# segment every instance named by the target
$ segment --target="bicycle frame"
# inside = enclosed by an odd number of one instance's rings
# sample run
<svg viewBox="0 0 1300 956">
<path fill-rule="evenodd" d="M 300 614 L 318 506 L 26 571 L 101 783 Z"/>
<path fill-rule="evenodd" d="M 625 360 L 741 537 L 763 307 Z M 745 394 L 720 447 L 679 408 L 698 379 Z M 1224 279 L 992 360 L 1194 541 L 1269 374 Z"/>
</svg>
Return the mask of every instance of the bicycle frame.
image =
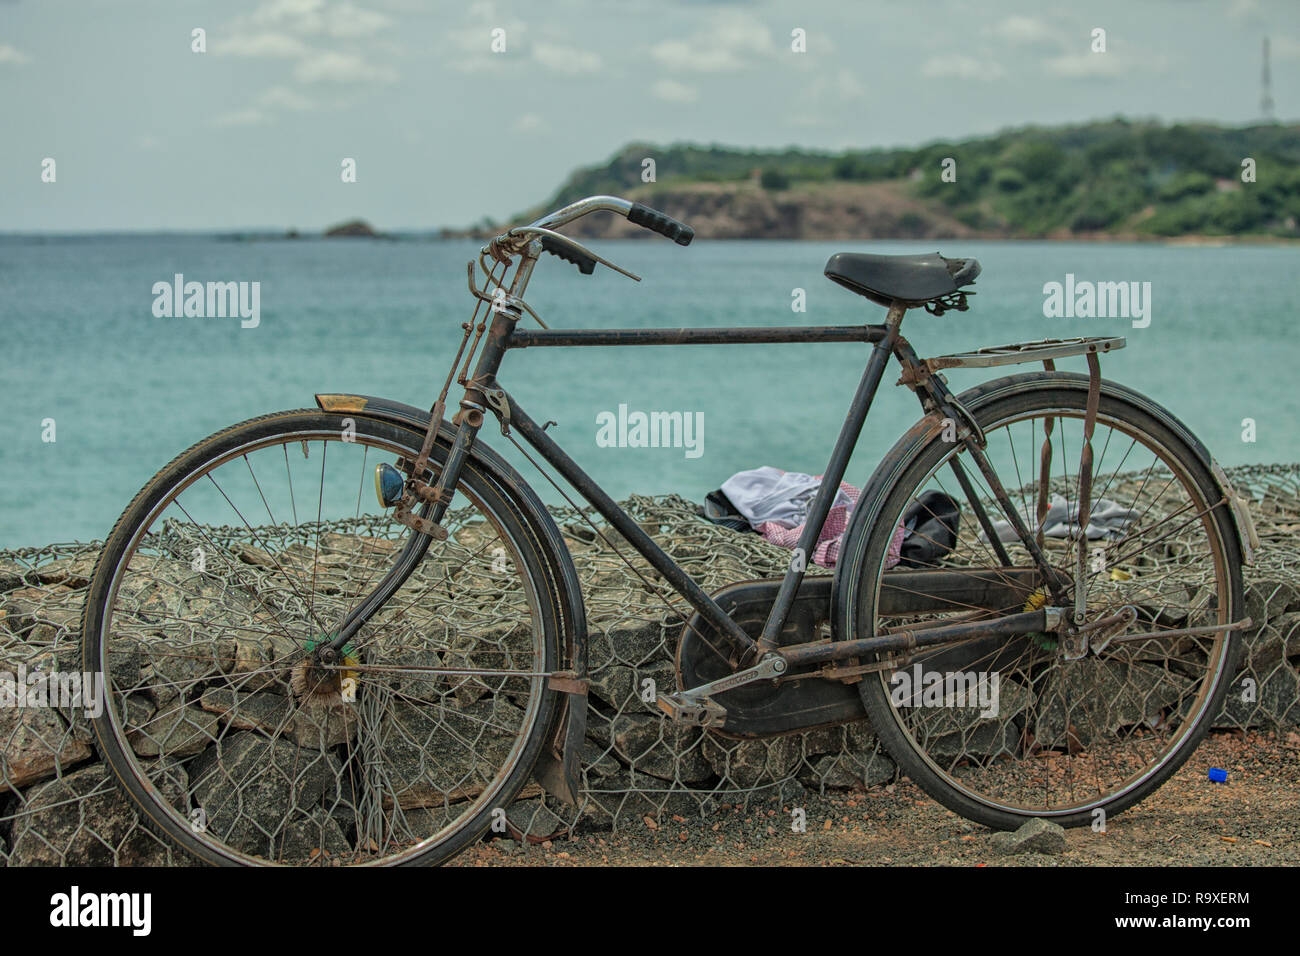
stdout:
<svg viewBox="0 0 1300 956">
<path fill-rule="evenodd" d="M 484 348 L 453 423 L 457 428 L 455 443 L 438 481 L 433 520 L 440 518 L 466 455 L 489 409 L 498 419 L 505 435 L 513 428 L 702 616 L 738 654 L 738 664 L 746 664 L 775 649 L 805 574 L 805 562 L 791 561 L 757 642 L 742 629 L 541 427 L 496 380 L 505 352 L 521 348 L 672 345 L 860 342 L 873 346 L 806 520 L 795 554 L 810 555 L 820 535 L 891 355 L 897 357 L 904 369 L 904 379 L 921 383 L 917 389 L 924 410 L 944 409 L 956 418 L 959 407 L 940 379 L 930 377 L 899 330 L 906 306 L 894 302 L 883 325 L 811 327 L 776 327 L 574 330 L 517 330 L 523 312 L 516 303 L 531 271 L 531 261 L 524 259 L 504 305 L 497 303 Z M 819 648 L 810 661 L 842 659 L 863 652 L 853 641 L 836 647 Z M 1034 631 L 1047 625 L 1043 612 L 1036 612 L 1012 623 L 1013 630 Z M 968 496 L 982 524 L 988 525 L 988 518 L 972 490 Z M 957 639 L 964 630 L 987 633 L 986 625 L 971 625 L 946 638 Z M 976 449 L 982 471 L 993 472 Z M 1049 576 L 1044 557 L 1037 555 L 1045 577 Z M 1006 497 L 1000 484 L 994 483 L 996 497 Z M 1016 514 L 1008 498 L 1005 510 Z"/>
<path fill-rule="evenodd" d="M 552 228 L 598 209 L 625 213 L 631 203 L 610 197 L 595 197 L 575 204 L 507 235 L 519 245 L 509 250 L 521 256 L 509 288 L 492 298 L 471 286 L 476 297 L 491 302 L 491 325 L 453 422 L 455 438 L 434 488 L 426 490 L 421 516 L 409 519 L 419 532 L 408 544 L 394 569 L 350 616 L 328 647 L 336 652 L 396 590 L 422 556 L 447 509 L 467 457 L 489 410 L 498 418 L 504 435 L 513 427 L 700 615 L 735 652 L 737 666 L 747 666 L 775 650 L 805 575 L 805 564 L 821 533 L 891 355 L 903 366 L 901 382 L 917 393 L 925 414 L 936 413 L 961 423 L 959 434 L 1002 510 L 1028 550 L 1056 606 L 1065 604 L 1064 591 L 983 451 L 983 435 L 928 362 L 922 362 L 899 330 L 908 304 L 896 300 L 889 307 L 884 325 L 847 326 L 573 330 L 569 329 L 517 330 L 524 313 L 523 295 Z M 871 352 L 831 454 L 794 553 L 806 559 L 791 561 L 757 641 L 749 635 L 592 479 L 498 383 L 497 374 L 507 351 L 523 348 L 715 344 L 842 343 L 861 342 L 871 346 Z M 799 663 L 830 662 L 884 649 L 896 641 L 881 636 L 804 648 Z M 1058 606 L 1003 619 L 999 624 L 1014 633 L 1052 629 L 1058 622 Z M 978 520 L 987 531 L 992 524 L 960 465 L 954 460 L 956 474 Z M 989 622 L 944 628 L 944 641 L 988 633 Z M 997 556 L 1006 565 L 1012 564 L 996 535 L 989 535 Z M 1097 345 L 1088 351 L 1096 382 Z"/>
<path fill-rule="evenodd" d="M 625 330 L 568 330 L 516 331 L 510 313 L 498 313 L 493 323 L 502 341 L 502 350 L 555 346 L 601 346 L 860 342 L 872 345 L 872 350 L 807 517 L 796 554 L 810 555 L 822 530 L 888 362 L 899 339 L 898 328 L 904 309 L 893 309 L 885 326 Z M 504 428 L 515 427 L 529 444 L 651 564 L 680 595 L 727 638 L 734 648 L 750 655 L 775 645 L 805 574 L 802 562 L 792 560 L 758 642 L 745 633 L 561 447 L 494 381 L 499 359 L 494 366 L 480 367 L 474 379 L 488 386 L 480 389 Z M 481 411 L 471 399 L 461 406 Z"/>
</svg>

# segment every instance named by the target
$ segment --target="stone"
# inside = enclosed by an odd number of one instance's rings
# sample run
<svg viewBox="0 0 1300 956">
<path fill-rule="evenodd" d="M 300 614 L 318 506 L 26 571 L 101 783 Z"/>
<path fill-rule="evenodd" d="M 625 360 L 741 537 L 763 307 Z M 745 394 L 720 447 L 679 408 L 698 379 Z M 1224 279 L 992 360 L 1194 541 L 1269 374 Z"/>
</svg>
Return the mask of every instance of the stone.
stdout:
<svg viewBox="0 0 1300 956">
<path fill-rule="evenodd" d="M 174 702 L 183 696 L 195 695 L 198 688 L 209 678 L 220 674 L 219 664 L 221 657 L 218 642 L 210 639 L 187 641 L 172 639 L 143 639 L 138 642 L 141 668 L 140 686 L 131 688 L 147 692 L 161 708 Z"/>
<path fill-rule="evenodd" d="M 687 783 L 697 783 L 711 778 L 714 773 L 713 767 L 703 752 L 700 729 L 675 724 L 663 717 L 653 717 L 636 714 L 620 714 L 611 722 L 613 746 L 620 759 L 635 770 L 665 780 Z"/>
<path fill-rule="evenodd" d="M 802 759 L 802 744 L 797 735 L 792 735 L 762 740 L 735 741 L 705 734 L 702 751 L 718 776 L 723 779 L 723 789 L 731 788 L 746 789 L 766 783 L 775 783 L 794 774 Z"/>
<path fill-rule="evenodd" d="M 622 770 L 623 766 L 609 749 L 598 744 L 588 737 L 583 744 L 581 766 L 588 778 L 594 778 L 610 776 L 616 774 Z"/>
<path fill-rule="evenodd" d="M 195 705 L 177 705 L 173 703 L 160 707 L 142 727 L 128 733 L 127 739 L 135 753 L 143 757 L 156 757 L 161 755 L 176 758 L 198 754 L 216 740 L 219 724 L 215 715 Z"/>
<path fill-rule="evenodd" d="M 524 800 L 516 800 L 507 811 L 507 819 L 522 834 L 539 838 L 548 838 L 558 835 L 569 828 L 569 821 L 558 814 L 548 805 L 554 800 L 543 797 L 537 797 Z M 570 816 L 575 815 L 570 808 Z"/>
<path fill-rule="evenodd" d="M 5 560 L 0 560 L 0 593 L 8 592 L 26 585 L 25 577 L 31 570 L 12 561 Z"/>
<path fill-rule="evenodd" d="M 1273 727 L 1300 724 L 1300 676 L 1296 669 L 1285 663 L 1279 663 L 1264 677 L 1252 670 L 1240 671 L 1227 691 L 1223 708 L 1212 726 L 1225 729 L 1244 729 L 1252 727 Z M 1248 700 L 1247 680 L 1254 680 L 1253 700 Z"/>
<path fill-rule="evenodd" d="M 56 709 L 45 707 L 30 707 L 2 706 L 0 710 L 0 793 L 29 785 L 68 770 L 91 757 L 92 752 L 88 742 L 77 735 L 65 722 Z M 13 701 L 19 691 L 12 677 L 0 676 L 6 686 L 0 689 L 0 696 Z"/>
<path fill-rule="evenodd" d="M 1032 818 L 1014 832 L 1003 831 L 994 834 L 991 840 L 991 845 L 994 850 L 1003 855 L 1037 854 L 1056 855 L 1064 852 L 1066 848 L 1066 837 L 1064 828 L 1057 824 L 1041 818 Z"/>
<path fill-rule="evenodd" d="M 425 806 L 438 806 L 476 797 L 500 772 L 517 738 L 511 733 L 522 725 L 523 711 L 496 696 L 460 710 L 438 706 L 420 706 L 404 701 L 392 704 L 382 719 L 374 744 L 383 752 L 390 791 L 384 794 L 385 806 L 395 800 L 402 809 Z"/>
<path fill-rule="evenodd" d="M 199 701 L 201 708 L 216 715 L 229 727 L 236 730 L 257 730 L 272 735 L 285 733 L 290 725 L 291 703 L 287 697 L 270 693 L 242 694 L 226 688 L 214 688 L 207 691 Z"/>
<path fill-rule="evenodd" d="M 30 643 L 50 643 L 60 634 L 79 634 L 83 596 L 67 587 L 57 584 L 45 586 L 19 588 L 5 593 L 6 627 L 18 636 L 23 637 Z"/>
<path fill-rule="evenodd" d="M 98 552 L 91 552 L 60 559 L 37 566 L 29 574 L 45 585 L 62 585 L 73 590 L 87 587 L 90 582 Z"/>
<path fill-rule="evenodd" d="M 355 735 L 358 721 L 355 705 L 310 694 L 293 709 L 293 720 L 287 727 L 287 735 L 300 746 L 323 750 L 346 744 Z"/>
<path fill-rule="evenodd" d="M 1067 662 L 1045 677 L 1037 700 L 1038 716 L 1032 727 L 1036 743 L 1044 748 L 1065 750 L 1071 744 L 1067 739 L 1067 724 L 1072 736 L 1084 747 L 1110 740 L 1122 729 L 1163 719 L 1163 710 L 1183 702 L 1190 684 L 1188 679 L 1154 665 L 1087 658 L 1079 661 Z"/>
<path fill-rule="evenodd" d="M 280 851 L 284 836 L 302 824 L 303 816 L 335 803 L 344 768 L 333 755 L 299 747 L 283 739 L 273 740 L 243 730 L 214 743 L 190 763 L 191 794 L 195 807 L 205 810 L 208 831 L 222 841 L 245 852 L 274 858 Z"/>
<path fill-rule="evenodd" d="M 275 857 L 278 862 L 321 865 L 343 864 L 353 859 L 353 848 L 338 821 L 325 810 L 319 808 L 308 814 L 296 816 L 283 827 L 276 845 Z"/>
<path fill-rule="evenodd" d="M 798 774 L 800 782 L 810 787 L 821 788 L 854 788 L 875 786 L 892 781 L 897 773 L 897 767 L 889 757 L 882 753 L 872 753 L 864 763 L 850 754 L 827 754 L 817 758 L 817 763 Z"/>
<path fill-rule="evenodd" d="M 188 857 L 141 825 L 135 806 L 119 788 L 109 768 L 99 763 L 34 786 L 24 794 L 25 805 L 14 821 L 9 866 L 156 866 L 188 862 Z M 181 765 L 169 761 L 151 766 L 150 778 L 168 802 L 183 814 L 187 809 L 188 776 Z"/>
</svg>

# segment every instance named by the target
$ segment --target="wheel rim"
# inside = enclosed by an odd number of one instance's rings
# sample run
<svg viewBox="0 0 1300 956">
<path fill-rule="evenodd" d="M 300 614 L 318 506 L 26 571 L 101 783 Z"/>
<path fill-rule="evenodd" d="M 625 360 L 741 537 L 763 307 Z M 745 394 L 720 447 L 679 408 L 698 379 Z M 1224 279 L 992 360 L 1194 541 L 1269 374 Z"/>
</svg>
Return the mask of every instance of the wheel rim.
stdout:
<svg viewBox="0 0 1300 956">
<path fill-rule="evenodd" d="M 970 642 L 967 653 L 920 655 L 921 671 L 911 667 L 903 678 L 890 669 L 870 676 L 889 700 L 893 723 L 916 755 L 946 788 L 995 811 L 1021 816 L 1069 817 L 1120 803 L 1162 769 L 1196 730 L 1223 677 L 1229 639 L 1221 633 L 1209 638 L 1166 638 L 1109 644 L 1102 656 L 1064 662 L 1048 635 L 1024 641 L 1018 652 L 992 654 Z M 1222 540 L 1205 497 L 1168 447 L 1111 416 L 1100 415 L 1093 443 L 1095 458 L 1093 504 L 1106 497 L 1136 515 L 1119 525 L 1119 537 L 1092 543 L 1106 558 L 1088 568 L 1088 622 L 1105 617 L 1109 609 L 1131 604 L 1141 609 L 1141 620 L 1115 634 L 1227 623 L 1231 595 Z M 1067 405 L 1007 416 L 986 429 L 990 457 L 1029 529 L 1037 526 L 1038 482 L 1031 478 L 1039 464 L 1044 418 L 1055 418 L 1052 474 L 1071 514 L 1078 495 L 1077 467 L 1082 441 L 1082 410 Z M 1001 564 L 965 500 L 946 452 L 913 489 L 912 499 L 927 490 L 939 490 L 962 503 L 958 545 L 938 563 L 945 568 Z M 875 628 L 903 625 L 903 618 L 882 618 L 880 576 L 892 559 L 887 552 L 874 569 L 873 605 L 864 620 Z M 1044 536 L 1044 556 L 1072 579 L 1074 543 Z M 982 477 L 963 454 L 966 473 L 994 519 L 1001 516 Z M 975 608 L 957 607 L 905 620 L 909 626 L 925 626 Z M 1007 615 L 1049 602 L 1040 593 L 1033 604 L 981 609 Z M 1031 563 L 1023 546 L 1005 544 L 1016 567 Z M 1199 575 L 1194 591 L 1176 599 L 1189 580 Z M 960 707 L 963 692 L 977 707 Z M 882 524 L 897 520 L 896 514 L 880 516 Z"/>
<path fill-rule="evenodd" d="M 310 648 L 331 638 L 348 610 L 379 581 L 409 532 L 365 499 L 372 465 L 414 452 L 392 438 L 300 427 L 290 433 L 258 437 L 212 455 L 174 483 L 134 530 L 114 566 L 97 639 L 112 690 L 98 728 L 110 735 L 130 774 L 159 796 L 147 810 L 166 828 L 222 859 L 245 863 L 397 863 L 411 861 L 483 827 L 517 777 L 542 706 L 546 650 L 538 594 L 524 568 L 520 543 L 466 477 L 445 520 L 449 540 L 434 543 L 414 574 L 348 645 L 346 658 L 332 668 L 311 665 Z M 271 460 L 288 476 L 283 489 L 268 488 Z M 211 519 L 220 513 L 234 519 L 227 526 Z M 252 520 L 256 504 L 266 521 Z"/>
</svg>

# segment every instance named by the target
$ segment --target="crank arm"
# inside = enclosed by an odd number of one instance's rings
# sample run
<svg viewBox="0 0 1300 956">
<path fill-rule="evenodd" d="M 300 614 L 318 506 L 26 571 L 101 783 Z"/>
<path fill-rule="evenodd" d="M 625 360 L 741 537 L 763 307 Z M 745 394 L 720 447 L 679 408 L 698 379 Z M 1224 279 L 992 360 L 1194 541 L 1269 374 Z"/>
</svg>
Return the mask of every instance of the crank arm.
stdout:
<svg viewBox="0 0 1300 956">
<path fill-rule="evenodd" d="M 704 727 L 722 727 L 726 714 L 725 709 L 711 700 L 712 695 L 721 693 L 762 680 L 776 680 L 789 668 L 787 662 L 780 656 L 774 654 L 768 656 L 753 666 L 691 689 L 670 694 L 659 694 L 657 700 L 658 707 L 673 720 Z"/>
</svg>

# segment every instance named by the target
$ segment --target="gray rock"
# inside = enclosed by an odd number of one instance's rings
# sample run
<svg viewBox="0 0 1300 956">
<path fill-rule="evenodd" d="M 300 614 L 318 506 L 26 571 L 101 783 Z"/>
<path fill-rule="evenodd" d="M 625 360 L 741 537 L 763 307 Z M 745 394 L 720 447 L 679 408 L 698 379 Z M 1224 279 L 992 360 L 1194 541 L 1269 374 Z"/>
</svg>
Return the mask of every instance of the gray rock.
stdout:
<svg viewBox="0 0 1300 956">
<path fill-rule="evenodd" d="M 882 753 L 871 753 L 863 760 L 852 754 L 825 754 L 818 758 L 816 763 L 799 774 L 800 782 L 810 787 L 821 788 L 852 788 L 876 786 L 893 780 L 897 772 L 897 767 L 889 757 Z"/>
<path fill-rule="evenodd" d="M 626 607 L 615 617 L 608 615 L 589 621 L 589 666 L 594 670 L 610 662 L 635 668 L 647 665 L 657 665 L 671 658 L 673 642 L 669 640 L 662 618 L 663 608 L 644 608 L 633 605 Z"/>
<path fill-rule="evenodd" d="M 1300 724 L 1300 675 L 1289 664 L 1279 662 L 1265 677 L 1252 670 L 1241 671 L 1235 678 L 1226 695 L 1223 708 L 1213 725 L 1218 728 L 1241 729 L 1252 727 L 1273 727 Z M 1246 680 L 1254 680 L 1253 701 L 1248 699 Z"/>
<path fill-rule="evenodd" d="M 352 704 L 326 699 L 313 695 L 297 704 L 293 711 L 293 718 L 287 728 L 288 736 L 300 746 L 323 750 L 345 744 L 355 735 L 358 722 L 356 707 Z"/>
<path fill-rule="evenodd" d="M 60 635 L 79 633 L 84 594 L 60 585 L 22 587 L 8 591 L 4 597 L 4 618 L 7 629 L 31 643 L 50 643 Z"/>
<path fill-rule="evenodd" d="M 1065 851 L 1066 845 L 1065 830 L 1059 825 L 1041 818 L 1032 818 L 1014 832 L 999 832 L 994 834 L 991 840 L 991 845 L 995 851 L 1004 855 L 1035 854 L 1056 855 Z"/>
<path fill-rule="evenodd" d="M 337 820 L 323 809 L 317 809 L 308 814 L 297 816 L 284 826 L 277 845 L 276 859 L 286 863 L 326 865 L 347 863 L 353 859 L 353 849 Z"/>
<path fill-rule="evenodd" d="M 37 566 L 31 573 L 41 584 L 50 585 L 58 584 L 74 589 L 85 588 L 89 583 L 98 552 L 88 552 L 60 559 Z"/>
<path fill-rule="evenodd" d="M 584 743 L 582 752 L 581 765 L 588 778 L 606 777 L 616 774 L 622 770 L 623 766 L 607 747 L 603 747 L 589 738 Z"/>
<path fill-rule="evenodd" d="M 702 752 L 716 773 L 723 781 L 722 788 L 748 788 L 781 780 L 794 774 L 802 759 L 802 743 L 797 735 L 778 737 L 766 740 L 736 741 L 705 734 Z"/>
<path fill-rule="evenodd" d="M 1062 664 L 1046 678 L 1037 699 L 1038 716 L 1032 728 L 1037 744 L 1052 749 L 1066 749 L 1070 742 L 1067 738 L 1067 727 L 1071 727 L 1076 741 L 1084 747 L 1111 739 L 1122 729 L 1161 719 L 1163 710 L 1184 701 L 1190 683 L 1187 679 L 1155 665 L 1089 658 Z"/>
<path fill-rule="evenodd" d="M 653 717 L 637 714 L 620 714 L 611 723 L 613 747 L 621 760 L 637 771 L 665 780 L 674 780 L 684 783 L 696 783 L 713 777 L 713 767 L 703 752 L 700 729 L 675 724 L 663 717 Z"/>
<path fill-rule="evenodd" d="M 135 753 L 144 757 L 164 756 L 178 758 L 198 754 L 216 740 L 219 727 L 217 716 L 196 706 L 172 704 L 161 706 L 140 728 L 128 733 L 127 739 Z"/>
<path fill-rule="evenodd" d="M 291 704 L 289 698 L 273 693 L 241 694 L 227 688 L 214 688 L 207 691 L 199 702 L 202 709 L 217 715 L 231 728 L 237 730 L 259 730 L 271 735 L 284 734 L 291 725 Z"/>
<path fill-rule="evenodd" d="M 700 817 L 716 809 L 718 801 L 712 794 L 673 786 L 660 779 L 628 771 L 602 780 L 583 792 L 582 815 L 596 829 L 615 828 L 631 825 L 640 826 L 644 816 L 660 819 L 664 816 Z"/>
<path fill-rule="evenodd" d="M 542 797 L 518 800 L 507 810 L 507 819 L 522 835 L 540 838 L 549 838 L 569 829 L 570 822 L 549 805 L 555 801 Z"/>
<path fill-rule="evenodd" d="M 29 569 L 16 563 L 5 560 L 0 562 L 0 593 L 8 592 L 25 586 L 25 575 L 29 573 Z"/>
<path fill-rule="evenodd" d="M 318 809 L 333 805 L 344 769 L 331 754 L 298 747 L 282 739 L 272 741 L 251 732 L 238 732 L 212 745 L 189 764 L 193 805 L 206 811 L 208 833 L 245 852 L 274 857 L 280 853 L 285 835 L 291 833 Z"/>
<path fill-rule="evenodd" d="M 384 800 L 396 800 L 403 809 L 425 806 L 440 806 L 477 796 L 500 771 L 516 739 L 510 732 L 520 728 L 524 712 L 501 698 L 484 699 L 462 710 L 401 702 L 390 707 L 376 732 L 374 744 L 383 754 L 389 789 Z"/>
<path fill-rule="evenodd" d="M 173 703 L 184 695 L 198 696 L 197 691 L 202 682 L 221 673 L 219 665 L 220 652 L 217 640 L 200 638 L 192 640 L 162 639 L 138 641 L 141 666 L 140 682 L 131 688 L 147 691 L 160 708 Z"/>
<path fill-rule="evenodd" d="M 25 795 L 25 806 L 15 819 L 9 865 L 19 866 L 154 866 L 188 862 L 186 857 L 142 825 L 133 804 L 119 789 L 110 771 L 104 765 L 93 765 L 31 788 Z M 181 765 L 168 762 L 155 766 L 150 777 L 170 804 L 182 813 L 186 811 L 187 776 Z"/>
<path fill-rule="evenodd" d="M 48 778 L 90 758 L 92 754 L 91 746 L 67 725 L 56 709 L 48 707 L 0 706 L 0 792 L 16 789 Z M 16 695 L 18 691 L 12 678 L 0 677 L 5 686 L 0 689 L 0 695 Z"/>
</svg>

